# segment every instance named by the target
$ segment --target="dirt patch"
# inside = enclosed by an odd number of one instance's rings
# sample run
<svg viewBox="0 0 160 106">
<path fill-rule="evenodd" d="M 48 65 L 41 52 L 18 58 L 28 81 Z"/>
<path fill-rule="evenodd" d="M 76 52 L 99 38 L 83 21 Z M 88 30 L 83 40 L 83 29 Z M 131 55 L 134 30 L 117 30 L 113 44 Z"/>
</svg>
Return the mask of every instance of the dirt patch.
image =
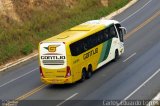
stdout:
<svg viewBox="0 0 160 106">
<path fill-rule="evenodd" d="M 0 0 L 0 16 L 4 16 L 9 17 L 9 18 L 17 21 L 22 21 L 20 20 L 24 21 L 26 18 L 30 18 L 30 13 L 33 11 L 31 10 L 38 9 L 47 9 L 52 6 L 53 7 L 57 8 L 59 7 L 66 6 L 70 8 L 72 8 L 75 4 L 77 0 Z"/>
<path fill-rule="evenodd" d="M 13 19 L 14 20 L 19 21 L 19 17 L 16 12 L 14 7 L 13 2 L 12 0 L 0 0 L 0 15 L 2 16 L 6 16 Z"/>
<path fill-rule="evenodd" d="M 79 1 L 77 0 L 0 0 L 0 16 L 4 16 L 17 21 L 24 21 L 29 18 L 31 18 L 30 14 L 31 14 L 32 11 L 36 9 L 37 11 L 37 9 L 41 10 L 48 9 L 51 7 L 53 7 L 57 8 L 66 6 L 67 7 L 72 8 L 77 5 L 75 4 L 78 2 L 80 2 L 80 0 Z M 109 0 L 96 0 L 98 1 L 104 6 L 108 6 L 109 4 Z"/>
<path fill-rule="evenodd" d="M 107 0 L 101 0 L 101 4 L 104 6 L 108 6 L 109 5 L 109 1 Z"/>
</svg>

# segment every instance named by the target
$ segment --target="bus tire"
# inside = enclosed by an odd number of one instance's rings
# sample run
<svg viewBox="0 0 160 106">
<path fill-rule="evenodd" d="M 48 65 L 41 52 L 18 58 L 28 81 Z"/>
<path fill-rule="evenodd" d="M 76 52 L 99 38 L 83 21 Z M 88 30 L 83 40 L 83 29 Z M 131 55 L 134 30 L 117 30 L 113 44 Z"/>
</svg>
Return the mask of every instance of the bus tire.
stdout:
<svg viewBox="0 0 160 106">
<path fill-rule="evenodd" d="M 117 61 L 119 57 L 119 53 L 117 49 L 115 52 L 115 56 L 114 61 L 115 63 Z"/>
<path fill-rule="evenodd" d="M 82 71 L 81 82 L 83 82 L 86 78 L 86 73 L 87 75 L 86 70 L 87 69 L 83 69 Z"/>
<path fill-rule="evenodd" d="M 92 77 L 92 73 L 93 69 L 92 71 L 92 65 L 90 65 L 89 64 L 87 73 L 86 78 L 88 79 Z"/>
</svg>

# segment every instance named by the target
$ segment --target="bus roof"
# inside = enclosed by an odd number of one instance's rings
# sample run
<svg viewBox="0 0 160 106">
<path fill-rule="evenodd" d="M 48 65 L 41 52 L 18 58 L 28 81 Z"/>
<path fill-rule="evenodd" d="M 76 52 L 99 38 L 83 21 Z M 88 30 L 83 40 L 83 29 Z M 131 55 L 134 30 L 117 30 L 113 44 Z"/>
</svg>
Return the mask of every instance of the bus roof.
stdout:
<svg viewBox="0 0 160 106">
<path fill-rule="evenodd" d="M 110 25 L 115 24 L 120 22 L 113 20 L 91 20 L 76 26 L 57 35 L 49 38 L 43 41 L 44 42 L 59 42 L 72 43 L 80 39 L 85 38 L 85 37 L 91 35 L 89 34 L 95 33 L 101 30 L 102 30 Z"/>
</svg>

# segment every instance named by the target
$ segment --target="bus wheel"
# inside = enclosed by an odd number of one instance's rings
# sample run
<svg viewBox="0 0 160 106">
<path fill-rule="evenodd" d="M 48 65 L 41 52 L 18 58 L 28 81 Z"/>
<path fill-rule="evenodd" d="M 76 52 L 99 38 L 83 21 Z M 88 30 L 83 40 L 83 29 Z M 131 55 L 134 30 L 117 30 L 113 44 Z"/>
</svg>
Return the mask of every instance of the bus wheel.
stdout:
<svg viewBox="0 0 160 106">
<path fill-rule="evenodd" d="M 87 70 L 83 69 L 81 78 L 81 82 L 83 82 L 86 78 L 86 71 Z"/>
<path fill-rule="evenodd" d="M 92 67 L 90 64 L 88 67 L 87 75 L 86 78 L 88 79 L 92 77 L 92 70 L 93 72 Z"/>
<path fill-rule="evenodd" d="M 115 52 L 115 56 L 114 61 L 116 62 L 117 61 L 119 57 L 119 53 L 117 49 Z"/>
</svg>

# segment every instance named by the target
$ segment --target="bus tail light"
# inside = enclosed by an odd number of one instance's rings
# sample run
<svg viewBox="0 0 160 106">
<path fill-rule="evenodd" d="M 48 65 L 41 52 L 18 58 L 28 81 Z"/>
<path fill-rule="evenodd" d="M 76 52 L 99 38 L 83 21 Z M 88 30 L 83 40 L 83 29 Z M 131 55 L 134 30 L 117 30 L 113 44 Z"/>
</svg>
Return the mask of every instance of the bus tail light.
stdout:
<svg viewBox="0 0 160 106">
<path fill-rule="evenodd" d="M 67 66 L 66 70 L 66 74 L 65 78 L 72 76 L 71 75 L 71 71 L 69 66 Z"/>
<path fill-rule="evenodd" d="M 41 65 L 39 68 L 40 72 L 40 74 L 43 78 L 44 76 L 42 70 L 42 69 Z"/>
</svg>

